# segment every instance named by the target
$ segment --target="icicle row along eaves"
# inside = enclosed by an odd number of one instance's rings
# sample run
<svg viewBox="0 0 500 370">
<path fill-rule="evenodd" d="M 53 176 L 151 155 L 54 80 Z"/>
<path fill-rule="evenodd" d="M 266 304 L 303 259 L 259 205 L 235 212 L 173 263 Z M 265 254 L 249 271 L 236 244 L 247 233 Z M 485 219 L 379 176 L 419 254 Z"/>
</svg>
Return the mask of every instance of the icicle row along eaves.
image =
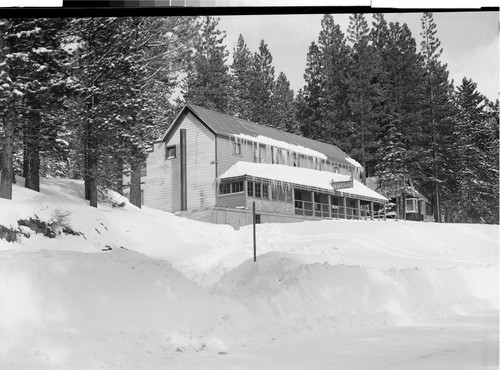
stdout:
<svg viewBox="0 0 500 370">
<path fill-rule="evenodd" d="M 278 149 L 271 155 L 273 156 L 272 160 L 276 160 L 279 156 L 284 163 L 288 162 L 288 159 L 292 157 L 291 153 L 300 154 L 312 158 L 314 165 L 321 163 L 325 164 L 327 159 L 326 155 L 320 152 L 304 147 L 292 144 L 277 140 L 261 135 L 254 137 L 244 134 L 235 134 L 230 136 L 239 144 L 246 147 L 251 141 L 254 153 L 258 149 L 258 145 L 261 144 L 265 146 L 266 155 L 270 152 L 270 148 L 274 147 Z"/>
</svg>

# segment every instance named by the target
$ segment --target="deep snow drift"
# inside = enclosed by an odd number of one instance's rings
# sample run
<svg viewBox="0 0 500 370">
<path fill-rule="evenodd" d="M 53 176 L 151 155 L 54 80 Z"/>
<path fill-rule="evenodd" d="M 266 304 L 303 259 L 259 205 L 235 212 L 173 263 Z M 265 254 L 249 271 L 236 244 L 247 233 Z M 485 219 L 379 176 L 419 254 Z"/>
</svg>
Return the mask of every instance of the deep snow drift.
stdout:
<svg viewBox="0 0 500 370">
<path fill-rule="evenodd" d="M 12 244 L 0 238 L 0 369 L 29 368 L 91 369 L 96 368 L 233 368 L 402 369 L 427 368 L 485 369 L 498 367 L 498 257 L 499 241 L 498 226 L 438 224 L 386 221 L 312 221 L 299 223 L 257 225 L 258 262 L 254 264 L 252 256 L 252 228 L 245 227 L 237 231 L 228 226 L 206 224 L 151 209 L 136 209 L 117 194 L 110 193 L 107 200 L 94 210 L 82 199 L 83 183 L 71 180 L 49 179 L 42 182 L 42 193 L 36 193 L 15 185 L 13 202 L 0 199 L 0 225 L 22 231 Z M 54 225 L 57 237 L 49 238 L 24 226 L 18 227 L 18 221 L 32 218 Z M 62 232 L 63 227 L 77 235 Z"/>
</svg>

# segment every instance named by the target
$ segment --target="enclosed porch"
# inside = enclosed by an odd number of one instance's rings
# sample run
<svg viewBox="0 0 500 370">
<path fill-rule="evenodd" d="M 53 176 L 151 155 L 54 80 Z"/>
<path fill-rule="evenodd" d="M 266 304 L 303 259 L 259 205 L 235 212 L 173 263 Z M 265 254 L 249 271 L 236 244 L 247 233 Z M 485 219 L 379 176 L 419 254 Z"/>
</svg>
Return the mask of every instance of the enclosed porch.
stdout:
<svg viewBox="0 0 500 370">
<path fill-rule="evenodd" d="M 352 194 L 336 189 L 329 190 L 298 184 L 289 183 L 255 176 L 244 175 L 230 178 L 219 179 L 217 189 L 216 206 L 245 209 L 250 209 L 255 201 L 257 211 L 286 215 L 292 215 L 305 217 L 351 219 L 374 219 L 374 215 L 380 210 L 386 208 L 383 207 L 384 201 L 360 195 Z"/>
</svg>

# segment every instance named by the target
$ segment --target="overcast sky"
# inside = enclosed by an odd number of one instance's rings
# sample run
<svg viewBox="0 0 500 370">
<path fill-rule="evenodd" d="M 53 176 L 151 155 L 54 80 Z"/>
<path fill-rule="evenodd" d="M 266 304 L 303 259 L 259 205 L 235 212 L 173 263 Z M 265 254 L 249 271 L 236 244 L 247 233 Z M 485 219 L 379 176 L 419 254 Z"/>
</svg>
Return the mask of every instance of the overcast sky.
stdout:
<svg viewBox="0 0 500 370">
<path fill-rule="evenodd" d="M 499 89 L 499 12 L 448 12 L 444 13 L 434 12 L 434 19 L 437 26 L 437 35 L 444 50 L 441 58 L 442 62 L 447 63 L 451 79 L 455 81 L 455 86 L 460 85 L 463 77 L 470 78 L 478 84 L 478 90 L 492 100 L 498 99 Z M 312 41 L 317 41 L 321 26 L 322 14 L 312 14 L 296 15 L 285 14 L 279 15 L 220 16 L 219 28 L 226 31 L 226 41 L 230 55 L 230 61 L 240 33 L 242 34 L 252 53 L 258 51 L 260 40 L 264 39 L 273 57 L 276 78 L 281 70 L 286 74 L 295 92 L 304 86 L 303 76 L 305 69 L 307 52 Z M 409 26 L 420 50 L 421 13 L 386 13 L 386 21 L 405 23 Z M 334 14 L 335 23 L 339 25 L 346 35 L 349 22 L 349 14 Z M 371 14 L 366 14 L 370 25 L 372 20 Z"/>
</svg>

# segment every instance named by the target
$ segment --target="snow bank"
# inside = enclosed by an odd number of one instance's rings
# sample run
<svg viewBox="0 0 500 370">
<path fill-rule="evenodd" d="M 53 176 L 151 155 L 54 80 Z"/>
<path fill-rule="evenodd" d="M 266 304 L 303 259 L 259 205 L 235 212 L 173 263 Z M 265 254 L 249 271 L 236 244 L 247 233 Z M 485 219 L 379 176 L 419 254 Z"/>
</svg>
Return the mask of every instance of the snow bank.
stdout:
<svg viewBox="0 0 500 370">
<path fill-rule="evenodd" d="M 166 356 L 174 356 L 178 353 L 201 351 L 217 352 L 231 350 L 234 344 L 236 333 L 241 332 L 240 326 L 249 327 L 251 322 L 243 306 L 223 297 L 214 297 L 173 268 L 169 263 L 152 259 L 131 251 L 115 250 L 99 254 L 55 251 L 25 252 L 5 251 L 0 253 L 0 363 L 8 368 L 96 368 L 104 364 L 108 367 L 137 366 L 130 363 L 142 355 L 151 358 Z"/>
<path fill-rule="evenodd" d="M 273 252 L 260 256 L 258 262 L 247 261 L 224 276 L 215 286 L 214 291 L 224 296 L 234 297 L 247 306 L 252 312 L 265 313 L 275 321 L 286 323 L 295 323 L 292 330 L 320 330 L 329 331 L 361 326 L 406 324 L 458 315 L 470 315 L 498 309 L 498 284 L 482 284 L 486 281 L 494 282 L 498 277 L 498 266 L 438 269 L 425 268 L 393 269 L 386 271 L 364 268 L 354 265 L 332 265 L 328 263 L 308 263 L 296 255 Z"/>
<path fill-rule="evenodd" d="M 116 193 L 109 193 L 106 201 L 94 210 L 83 198 L 83 184 L 77 181 L 57 179 L 42 179 L 41 194 L 24 189 L 20 178 L 12 201 L 0 200 L 0 225 L 17 229 L 19 219 L 35 218 L 50 223 L 60 210 L 67 212 L 59 218 L 79 234 L 73 235 L 62 233 L 54 238 L 47 238 L 26 227 L 20 227 L 25 234 L 12 244 L 0 238 L 0 364 L 6 368 L 174 368 L 188 359 L 200 359 L 193 368 L 205 368 L 206 360 L 225 356 L 231 358 L 230 365 L 214 359 L 212 368 L 236 368 L 242 358 L 247 358 L 250 368 L 274 368 L 283 358 L 266 363 L 249 361 L 265 346 L 268 354 L 272 344 L 285 338 L 299 349 L 306 338 L 335 337 L 338 342 L 347 335 L 398 326 L 410 328 L 432 320 L 442 323 L 457 317 L 498 317 L 499 279 L 499 226 L 420 223 L 416 222 L 332 220 L 257 225 L 257 264 L 252 261 L 252 227 L 243 227 L 237 231 L 228 226 L 206 224 L 148 208 L 137 209 Z M 497 337 L 478 338 L 489 346 Z M 327 361 L 315 368 L 332 368 Z M 378 368 L 389 368 L 390 358 Z M 339 368 L 352 368 L 339 360 Z"/>
</svg>

